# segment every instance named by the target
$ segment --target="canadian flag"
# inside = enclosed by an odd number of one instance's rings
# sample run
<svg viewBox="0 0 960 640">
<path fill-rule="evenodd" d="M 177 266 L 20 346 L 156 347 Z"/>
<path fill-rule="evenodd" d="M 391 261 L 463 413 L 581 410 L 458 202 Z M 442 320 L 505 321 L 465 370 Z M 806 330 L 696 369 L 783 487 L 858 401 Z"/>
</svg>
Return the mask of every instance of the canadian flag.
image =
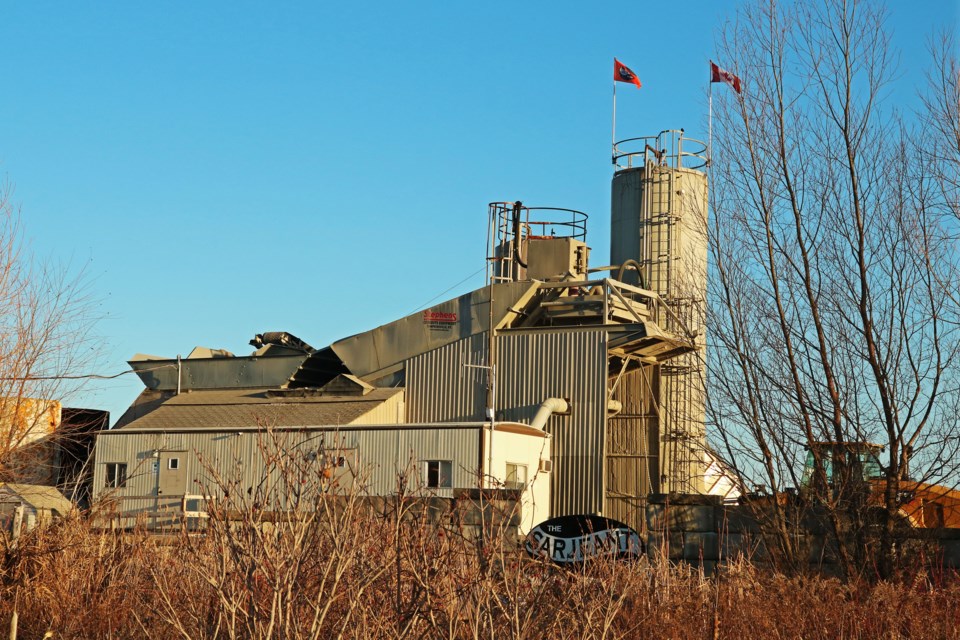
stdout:
<svg viewBox="0 0 960 640">
<path fill-rule="evenodd" d="M 741 79 L 732 73 L 721 68 L 711 61 L 710 63 L 711 71 L 711 83 L 724 82 L 731 86 L 738 94 L 741 93 Z"/>
</svg>

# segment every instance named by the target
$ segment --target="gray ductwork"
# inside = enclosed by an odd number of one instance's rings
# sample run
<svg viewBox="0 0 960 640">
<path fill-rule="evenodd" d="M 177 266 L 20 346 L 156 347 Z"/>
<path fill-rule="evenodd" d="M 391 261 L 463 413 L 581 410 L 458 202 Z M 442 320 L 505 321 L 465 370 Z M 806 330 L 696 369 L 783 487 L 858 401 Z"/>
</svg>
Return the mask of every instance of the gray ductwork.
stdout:
<svg viewBox="0 0 960 640">
<path fill-rule="evenodd" d="M 540 406 L 530 426 L 537 429 L 543 429 L 548 419 L 555 413 L 567 413 L 570 409 L 569 404 L 566 399 L 560 398 L 552 397 L 546 399 Z"/>
<path fill-rule="evenodd" d="M 317 351 L 302 340 L 287 332 L 281 331 L 275 331 L 254 335 L 256 336 L 248 343 L 258 349 L 268 345 L 274 345 L 304 352 L 309 354 Z"/>
</svg>

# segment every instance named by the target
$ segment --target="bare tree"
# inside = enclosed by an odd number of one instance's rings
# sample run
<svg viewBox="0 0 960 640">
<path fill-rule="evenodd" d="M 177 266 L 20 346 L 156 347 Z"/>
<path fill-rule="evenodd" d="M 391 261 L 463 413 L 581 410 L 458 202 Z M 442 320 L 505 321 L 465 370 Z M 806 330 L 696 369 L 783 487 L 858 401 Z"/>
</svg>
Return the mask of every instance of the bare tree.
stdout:
<svg viewBox="0 0 960 640">
<path fill-rule="evenodd" d="M 12 189 L 6 184 L 0 188 L 0 480 L 15 480 L 51 484 L 56 480 L 52 450 L 55 439 L 54 429 L 60 424 L 61 401 L 79 389 L 83 376 L 70 376 L 91 367 L 98 353 L 92 329 L 96 319 L 84 272 L 72 273 L 68 266 L 37 260 L 26 247 L 19 213 L 11 200 Z"/>
<path fill-rule="evenodd" d="M 787 487 L 806 487 L 829 522 L 843 570 L 849 575 L 868 569 L 872 560 L 863 532 L 880 529 L 879 573 L 890 574 L 895 550 L 893 534 L 902 507 L 901 485 L 908 480 L 955 482 L 957 414 L 950 405 L 956 398 L 960 360 L 957 245 L 943 211 L 947 190 L 933 188 L 937 176 L 956 175 L 956 154 L 919 154 L 917 126 L 889 103 L 896 65 L 881 5 L 853 0 L 824 0 L 812 4 L 760 2 L 741 11 L 719 36 L 719 57 L 744 80 L 744 93 L 720 96 L 714 126 L 711 306 L 710 418 L 739 474 L 768 487 L 774 496 L 763 503 L 779 550 L 795 564 L 804 562 L 792 531 L 791 501 L 783 493 Z M 881 500 L 872 500 L 862 485 L 861 462 L 817 443 L 871 443 L 883 444 Z M 955 71 L 936 77 L 948 84 L 940 113 L 930 113 L 932 120 L 956 132 Z M 801 477 L 804 449 L 812 458 L 812 475 Z"/>
<path fill-rule="evenodd" d="M 923 108 L 920 117 L 924 125 L 922 143 L 918 149 L 920 158 L 926 162 L 939 190 L 941 203 L 949 214 L 960 220 L 960 62 L 957 57 L 958 43 L 954 33 L 945 32 L 931 38 L 928 48 L 933 62 L 927 73 L 928 87 L 922 96 Z"/>
</svg>

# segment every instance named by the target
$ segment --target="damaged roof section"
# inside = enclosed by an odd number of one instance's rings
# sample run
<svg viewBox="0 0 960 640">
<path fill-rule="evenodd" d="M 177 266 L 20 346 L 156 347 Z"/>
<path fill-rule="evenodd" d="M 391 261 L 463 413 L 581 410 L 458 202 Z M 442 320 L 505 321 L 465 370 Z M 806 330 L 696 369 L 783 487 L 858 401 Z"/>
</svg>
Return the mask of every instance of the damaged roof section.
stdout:
<svg viewBox="0 0 960 640">
<path fill-rule="evenodd" d="M 163 396 L 179 391 L 198 391 L 220 389 L 317 389 L 346 374 L 375 387 L 391 387 L 403 384 L 403 364 L 410 359 L 461 340 L 495 330 L 539 330 L 563 327 L 597 327 L 610 331 L 611 356 L 637 355 L 648 362 L 661 362 L 697 348 L 692 336 L 664 330 L 663 303 L 656 294 L 610 279 L 592 281 L 543 282 L 532 280 L 495 283 L 373 329 L 337 341 L 319 350 L 287 332 L 267 332 L 256 336 L 249 343 L 257 349 L 249 356 L 236 356 L 224 350 L 196 347 L 186 359 L 172 359 L 138 354 L 129 363 L 149 390 Z"/>
<path fill-rule="evenodd" d="M 338 375 L 347 372 L 342 363 L 329 348 L 318 351 L 295 336 L 286 332 L 268 332 L 256 336 L 250 343 L 258 348 L 248 356 L 236 356 L 225 350 L 196 347 L 186 359 L 166 358 L 137 354 L 128 363 L 149 390 L 157 391 L 196 390 L 233 388 L 302 387 L 321 387 Z"/>
<path fill-rule="evenodd" d="M 258 349 L 248 356 L 234 356 L 227 351 L 196 347 L 186 359 L 174 359 L 138 354 L 129 363 L 149 390 L 161 392 L 239 388 L 319 388 L 341 375 L 350 374 L 367 382 L 378 381 L 398 371 L 407 359 L 473 335 L 488 332 L 492 318 L 495 329 L 507 327 L 522 315 L 522 311 L 533 299 L 539 286 L 537 282 L 499 283 L 493 286 L 493 314 L 490 309 L 491 287 L 485 287 L 371 330 L 345 338 L 318 350 L 288 332 L 270 332 L 259 334 L 249 342 Z"/>
<path fill-rule="evenodd" d="M 334 342 L 330 347 L 342 361 L 350 373 L 369 381 L 375 381 L 398 371 L 406 360 L 471 336 L 489 332 L 492 320 L 494 330 L 510 326 L 524 314 L 524 310 L 534 299 L 541 283 L 536 281 L 496 283 L 365 332 Z M 492 313 L 490 306 L 491 293 L 493 298 Z"/>
</svg>

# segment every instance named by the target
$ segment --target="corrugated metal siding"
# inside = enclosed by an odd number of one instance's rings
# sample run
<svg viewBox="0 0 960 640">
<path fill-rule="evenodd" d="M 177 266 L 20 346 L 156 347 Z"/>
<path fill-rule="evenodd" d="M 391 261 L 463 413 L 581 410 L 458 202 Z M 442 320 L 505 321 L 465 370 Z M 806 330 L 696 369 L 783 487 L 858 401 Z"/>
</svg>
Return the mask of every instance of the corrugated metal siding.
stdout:
<svg viewBox="0 0 960 640">
<path fill-rule="evenodd" d="M 487 334 L 478 334 L 426 353 L 406 361 L 405 385 L 407 417 L 407 422 L 450 422 L 483 420 L 486 406 L 487 370 L 478 368 L 465 367 L 466 364 L 487 365 L 488 338 Z"/>
<path fill-rule="evenodd" d="M 94 481 L 94 497 L 101 498 L 112 491 L 104 487 L 106 463 L 128 463 L 128 486 L 113 492 L 124 500 L 125 508 L 149 509 L 157 494 L 158 472 L 153 455 L 156 446 L 174 438 L 179 446 L 159 448 L 182 451 L 181 464 L 188 479 L 186 493 L 222 495 L 222 485 L 234 483 L 241 490 L 257 487 L 263 479 L 264 455 L 281 450 L 305 453 L 312 450 L 343 451 L 355 457 L 361 485 L 370 495 L 389 495 L 397 490 L 398 473 L 408 473 L 407 486 L 411 492 L 423 487 L 423 462 L 427 460 L 450 460 L 452 464 L 452 488 L 436 490 L 438 496 L 451 497 L 453 488 L 474 488 L 477 484 L 481 426 L 477 425 L 448 428 L 441 425 L 395 429 L 386 424 L 382 429 L 306 430 L 271 432 L 198 432 L 179 434 L 156 434 L 131 432 L 116 432 L 98 437 Z"/>
<path fill-rule="evenodd" d="M 572 415 L 552 417 L 546 429 L 553 435 L 552 456 L 554 463 L 552 493 L 552 515 L 600 512 L 603 508 L 603 469 L 606 392 L 606 332 L 593 330 L 553 329 L 520 333 L 502 332 L 497 337 L 497 420 L 529 422 L 547 397 L 569 398 L 572 404 Z M 407 417 L 409 422 L 483 420 L 486 403 L 487 370 L 465 367 L 465 363 L 487 365 L 488 336 L 477 335 L 408 360 L 406 366 Z"/>
<path fill-rule="evenodd" d="M 97 437 L 93 492 L 96 499 L 114 490 L 105 487 L 105 471 L 107 463 L 127 463 L 127 486 L 114 492 L 119 496 L 157 496 L 158 472 L 154 451 L 182 451 L 181 464 L 187 479 L 186 493 L 201 494 L 222 482 L 237 480 L 242 484 L 247 481 L 247 472 L 252 468 L 251 461 L 260 459 L 261 446 L 267 443 L 254 432 L 212 432 L 176 434 L 125 432 L 117 431 Z M 210 469 L 216 470 L 221 480 L 212 477 Z"/>
<path fill-rule="evenodd" d="M 423 462 L 427 460 L 452 460 L 452 483 L 454 488 L 472 488 L 478 486 L 479 468 L 480 429 L 454 429 L 436 428 L 431 429 L 401 432 L 400 464 L 406 464 L 414 476 L 420 474 L 419 478 L 423 483 Z M 435 491 L 440 497 L 453 497 L 452 488 Z M 412 463 L 415 467 L 410 469 Z"/>
<path fill-rule="evenodd" d="M 498 419 L 528 422 L 533 418 L 542 402 L 549 397 L 568 398 L 571 403 L 571 415 L 550 417 L 546 429 L 553 436 L 552 455 L 553 461 L 552 516 L 600 512 L 604 506 L 604 445 L 607 365 L 605 332 L 554 329 L 549 331 L 517 333 L 502 332 L 498 337 L 496 358 L 498 377 Z"/>
<path fill-rule="evenodd" d="M 624 375 L 615 390 L 614 398 L 622 403 L 622 409 L 618 414 L 608 418 L 607 451 L 606 515 L 641 530 L 645 524 L 644 511 L 647 495 L 652 492 L 659 492 L 659 422 L 655 400 L 658 396 L 659 374 L 657 367 L 647 366 Z"/>
<path fill-rule="evenodd" d="M 404 476 L 407 491 L 416 491 L 423 488 L 424 479 L 424 462 L 428 460 L 451 460 L 453 488 L 474 488 L 477 483 L 480 438 L 479 427 L 467 428 L 448 428 L 437 426 L 414 429 L 354 431 L 340 434 L 360 450 L 360 467 L 368 476 L 363 479 L 368 485 L 367 491 L 374 495 L 387 495 L 397 491 L 399 476 Z M 443 497 L 452 497 L 452 489 L 436 489 L 436 494 Z"/>
<path fill-rule="evenodd" d="M 394 424 L 402 422 L 404 418 L 404 394 L 400 393 L 386 400 L 370 411 L 353 420 L 350 424 L 360 425 L 379 424 Z"/>
</svg>

